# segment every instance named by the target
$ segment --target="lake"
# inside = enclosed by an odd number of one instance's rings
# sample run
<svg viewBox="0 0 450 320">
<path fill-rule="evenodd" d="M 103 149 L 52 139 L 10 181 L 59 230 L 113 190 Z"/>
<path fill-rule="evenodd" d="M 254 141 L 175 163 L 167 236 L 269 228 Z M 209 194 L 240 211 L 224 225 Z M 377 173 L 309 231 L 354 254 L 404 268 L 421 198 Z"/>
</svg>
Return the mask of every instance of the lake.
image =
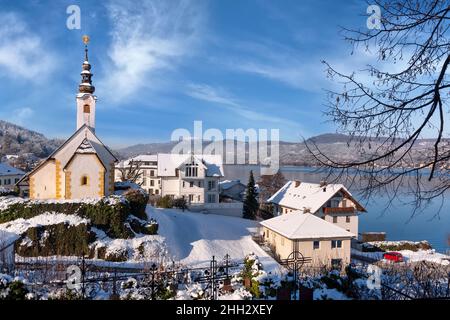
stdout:
<svg viewBox="0 0 450 320">
<path fill-rule="evenodd" d="M 436 251 L 444 253 L 450 251 L 450 247 L 447 241 L 450 234 L 450 196 L 445 198 L 442 204 L 441 199 L 437 200 L 429 205 L 426 209 L 412 217 L 413 207 L 404 203 L 411 199 L 403 198 L 394 202 L 386 212 L 385 208 L 389 200 L 387 196 L 378 195 L 367 201 L 361 201 L 361 204 L 365 206 L 367 213 L 360 214 L 359 227 L 360 232 L 373 231 L 384 231 L 387 235 L 387 240 L 410 240 L 414 241 L 427 240 L 433 247 Z M 281 171 L 287 180 L 298 180 L 306 182 L 319 182 L 322 178 L 313 168 L 303 167 L 288 166 L 281 167 Z M 255 165 L 224 165 L 225 179 L 240 179 L 243 183 L 247 183 L 250 170 L 254 170 L 255 178 L 258 181 L 259 173 L 259 166 Z M 359 194 L 354 190 L 350 190 L 357 199 Z M 435 216 L 441 205 L 442 207 L 439 216 Z"/>
</svg>

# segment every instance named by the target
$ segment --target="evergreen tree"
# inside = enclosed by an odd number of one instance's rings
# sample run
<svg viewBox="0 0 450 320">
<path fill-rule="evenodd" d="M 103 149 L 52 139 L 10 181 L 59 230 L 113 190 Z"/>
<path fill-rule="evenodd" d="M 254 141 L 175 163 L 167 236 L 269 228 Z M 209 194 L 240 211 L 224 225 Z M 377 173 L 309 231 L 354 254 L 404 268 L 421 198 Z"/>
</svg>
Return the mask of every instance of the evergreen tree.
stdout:
<svg viewBox="0 0 450 320">
<path fill-rule="evenodd" d="M 243 205 L 243 218 L 250 219 L 254 220 L 256 216 L 257 210 L 258 212 L 257 190 L 256 190 L 254 177 L 252 171 L 250 171 L 250 173 L 249 180 L 247 185 L 245 197 Z"/>
</svg>

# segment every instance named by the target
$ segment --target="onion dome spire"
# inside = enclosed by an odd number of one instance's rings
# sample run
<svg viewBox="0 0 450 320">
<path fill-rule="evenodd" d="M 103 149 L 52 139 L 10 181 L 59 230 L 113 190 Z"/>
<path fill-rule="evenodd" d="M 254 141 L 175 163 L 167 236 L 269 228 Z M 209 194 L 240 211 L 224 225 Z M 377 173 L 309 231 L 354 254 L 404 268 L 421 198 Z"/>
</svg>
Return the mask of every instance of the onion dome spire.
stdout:
<svg viewBox="0 0 450 320">
<path fill-rule="evenodd" d="M 89 36 L 85 35 L 82 38 L 85 45 L 85 59 L 82 66 L 81 79 L 82 77 L 81 82 L 79 86 L 79 93 L 88 93 L 93 94 L 95 90 L 95 88 L 92 84 L 92 79 L 91 79 L 93 75 L 91 72 L 91 66 L 88 60 L 88 46 L 87 46 L 90 40 Z"/>
</svg>

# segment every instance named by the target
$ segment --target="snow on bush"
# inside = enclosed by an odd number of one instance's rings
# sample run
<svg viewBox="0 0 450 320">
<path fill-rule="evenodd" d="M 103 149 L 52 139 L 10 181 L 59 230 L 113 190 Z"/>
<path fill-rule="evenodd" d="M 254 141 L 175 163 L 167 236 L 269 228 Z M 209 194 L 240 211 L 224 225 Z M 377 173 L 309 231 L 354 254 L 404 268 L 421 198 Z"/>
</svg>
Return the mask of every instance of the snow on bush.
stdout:
<svg viewBox="0 0 450 320">
<path fill-rule="evenodd" d="M 152 235 L 141 236 L 129 239 L 113 239 L 109 237 L 102 231 L 93 227 L 92 230 L 97 234 L 97 240 L 90 245 L 90 246 L 94 252 L 94 258 L 104 259 L 108 261 L 124 261 L 133 262 L 154 261 L 158 261 L 162 263 L 171 262 L 166 245 L 163 237 Z"/>
<path fill-rule="evenodd" d="M 9 275 L 0 273 L 0 300 L 25 300 L 27 297 L 28 291 L 26 288 L 26 281 L 21 277 L 13 277 Z"/>
<path fill-rule="evenodd" d="M 76 226 L 80 224 L 89 224 L 91 220 L 74 215 L 70 215 L 53 212 L 49 212 L 33 217 L 29 219 L 20 218 L 6 223 L 0 224 L 0 230 L 14 233 L 20 235 L 26 232 L 30 228 L 34 227 L 51 225 L 63 223 L 72 226 Z"/>
</svg>

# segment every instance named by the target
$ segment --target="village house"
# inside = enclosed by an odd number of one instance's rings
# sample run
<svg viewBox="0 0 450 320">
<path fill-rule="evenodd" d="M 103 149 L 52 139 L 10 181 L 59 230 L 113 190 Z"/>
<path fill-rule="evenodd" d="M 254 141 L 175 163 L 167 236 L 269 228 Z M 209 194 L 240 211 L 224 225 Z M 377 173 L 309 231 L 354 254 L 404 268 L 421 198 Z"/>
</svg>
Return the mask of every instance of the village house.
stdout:
<svg viewBox="0 0 450 320">
<path fill-rule="evenodd" d="M 6 163 L 0 163 L 0 189 L 3 190 L 13 190 L 15 186 L 15 185 L 25 174 L 26 173 L 21 170 L 17 169 Z"/>
<path fill-rule="evenodd" d="M 357 238 L 358 232 L 358 217 L 361 212 L 366 212 L 365 208 L 357 202 L 348 190 L 341 184 L 333 184 L 321 183 L 319 184 L 296 181 L 288 181 L 285 185 L 266 201 L 272 204 L 275 216 L 287 214 L 312 214 L 351 233 Z"/>
<path fill-rule="evenodd" d="M 119 182 L 123 180 L 123 174 L 127 174 L 131 171 L 135 170 L 136 179 L 134 182 L 141 186 L 149 195 L 161 195 L 161 179 L 157 176 L 158 166 L 158 156 L 154 154 L 155 155 L 141 155 L 119 162 L 116 166 L 115 177 L 115 181 Z"/>
<path fill-rule="evenodd" d="M 281 261 L 288 258 L 290 254 L 296 251 L 300 252 L 305 258 L 311 258 L 311 262 L 306 266 L 315 267 L 331 267 L 339 269 L 350 263 L 351 244 L 351 240 L 355 235 L 312 214 L 294 211 L 292 213 L 284 214 L 261 222 L 264 240 L 269 246 L 277 259 Z"/>
<path fill-rule="evenodd" d="M 221 202 L 226 202 L 241 201 L 241 203 L 244 199 L 245 192 L 246 186 L 238 180 L 224 180 L 219 183 L 220 199 Z"/>
<path fill-rule="evenodd" d="M 82 65 L 81 78 L 82 78 L 76 98 L 77 118 L 77 131 L 48 157 L 20 180 L 17 185 L 21 190 L 22 195 L 28 194 L 31 199 L 69 199 L 96 198 L 111 195 L 114 191 L 114 170 L 117 159 L 107 147 L 100 141 L 95 132 L 96 106 L 97 98 L 94 94 L 95 88 L 92 84 L 91 66 L 88 60 L 88 51 L 87 47 L 88 37 L 84 36 L 85 58 Z"/>
<path fill-rule="evenodd" d="M 168 195 L 174 198 L 185 198 L 189 204 L 198 204 L 209 203 L 207 204 L 219 203 L 219 185 L 220 179 L 224 176 L 223 172 L 222 157 L 218 155 L 177 154 L 158 154 L 158 176 L 161 180 L 161 195 L 164 196 Z"/>
</svg>

